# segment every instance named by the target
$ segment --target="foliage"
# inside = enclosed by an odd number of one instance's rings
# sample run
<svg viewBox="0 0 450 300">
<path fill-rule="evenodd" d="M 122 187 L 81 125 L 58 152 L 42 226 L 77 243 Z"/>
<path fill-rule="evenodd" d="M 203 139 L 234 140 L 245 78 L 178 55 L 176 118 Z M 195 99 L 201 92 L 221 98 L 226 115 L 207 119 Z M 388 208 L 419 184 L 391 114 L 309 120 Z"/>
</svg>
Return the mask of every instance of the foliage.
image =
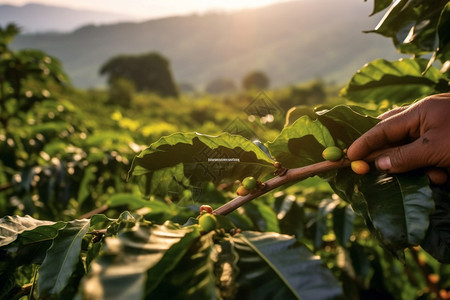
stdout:
<svg viewBox="0 0 450 300">
<path fill-rule="evenodd" d="M 127 55 L 123 55 L 114 57 L 105 62 L 100 69 L 100 75 L 108 75 L 108 82 L 113 86 L 116 80 L 120 78 L 124 78 L 132 82 L 138 91 L 151 91 L 164 96 L 178 96 L 178 92 L 171 73 L 168 60 L 158 53 L 152 53 L 154 52 L 135 56 Z"/>
<path fill-rule="evenodd" d="M 281 122 L 267 122 L 267 115 L 250 114 L 261 99 L 248 93 L 196 100 L 166 98 L 146 93 L 134 94 L 129 108 L 108 103 L 108 93 L 96 91 L 68 91 L 30 66 L 22 76 L 21 86 L 4 81 L 11 104 L 18 100 L 16 96 L 33 87 L 52 89 L 51 96 L 23 110 L 13 105 L 17 113 L 6 116 L 7 125 L 1 128 L 0 206 L 5 215 L 0 221 L 0 299 L 149 299 L 154 298 L 187 299 L 339 299 L 420 299 L 447 298 L 450 279 L 449 242 L 449 190 L 431 185 L 421 172 L 391 175 L 377 171 L 373 166 L 368 174 L 358 175 L 352 172 L 346 159 L 336 162 L 325 162 L 320 154 L 326 147 L 335 146 L 344 149 L 379 121 L 374 116 L 392 106 L 434 93 L 448 90 L 448 71 L 436 65 L 446 63 L 448 41 L 441 26 L 448 23 L 448 6 L 441 5 L 440 19 L 432 24 L 439 41 L 433 66 L 417 52 L 413 58 L 396 61 L 376 60 L 357 72 L 342 93 L 349 101 L 341 105 L 298 106 L 290 110 L 284 128 Z M 207 232 L 198 225 L 200 204 L 210 204 L 216 211 L 237 201 L 240 207 L 226 216 L 216 213 L 217 229 Z M 383 22 L 402 16 L 396 7 L 410 8 L 410 1 L 390 1 L 376 0 L 374 13 L 392 5 Z M 261 181 L 250 194 L 233 199 L 237 186 L 249 175 Z M 292 93 L 292 88 L 278 93 L 269 90 L 264 100 L 265 105 Z M 427 3 L 413 10 L 419 20 L 429 13 Z M 0 31 L 7 46 L 14 33 L 14 28 Z M 410 38 L 424 40 L 431 35 L 429 29 Z M 325 87 L 304 91 L 322 97 Z M 301 171 L 309 178 L 300 183 L 294 175 Z M 206 134 L 173 131 L 190 131 L 193 127 L 204 129 Z M 247 139 L 247 135 L 264 137 L 263 141 Z M 241 110 L 240 114 L 232 109 L 233 104 Z M 12 65 L 2 67 L 18 72 Z M 6 47 L 4 53 L 17 54 Z M 279 111 L 279 103 L 271 103 Z M 142 195 L 134 187 L 141 186 Z"/>
<path fill-rule="evenodd" d="M 367 64 L 358 72 L 354 76 L 343 90 L 342 95 L 354 101 L 373 101 L 378 103 L 385 98 L 392 102 L 402 104 L 413 99 L 417 99 L 431 94 L 448 91 L 449 72 L 447 67 L 448 63 L 449 44 L 448 31 L 449 17 L 450 4 L 446 1 L 416 1 L 402 0 L 391 3 L 392 1 L 380 0 L 375 2 L 374 13 L 378 12 L 384 8 L 391 6 L 373 32 L 392 38 L 394 45 L 400 52 L 413 54 L 413 58 L 391 62 L 379 59 Z M 427 63 L 426 59 L 420 57 L 432 53 Z M 440 71 L 438 66 L 440 62 L 442 67 Z"/>
<path fill-rule="evenodd" d="M 227 93 L 236 91 L 237 88 L 236 85 L 232 79 L 224 78 L 218 78 L 209 82 L 204 90 L 208 93 L 215 94 Z"/>
<path fill-rule="evenodd" d="M 112 82 L 110 83 L 109 98 L 109 102 L 123 107 L 130 107 L 132 102 L 133 96 L 135 93 L 135 87 L 132 81 L 123 78 L 117 78 Z"/>
<path fill-rule="evenodd" d="M 253 71 L 244 76 L 242 83 L 243 88 L 247 90 L 255 89 L 258 90 L 263 90 L 268 88 L 269 86 L 269 82 L 270 82 L 268 77 L 264 72 L 258 71 Z"/>
</svg>

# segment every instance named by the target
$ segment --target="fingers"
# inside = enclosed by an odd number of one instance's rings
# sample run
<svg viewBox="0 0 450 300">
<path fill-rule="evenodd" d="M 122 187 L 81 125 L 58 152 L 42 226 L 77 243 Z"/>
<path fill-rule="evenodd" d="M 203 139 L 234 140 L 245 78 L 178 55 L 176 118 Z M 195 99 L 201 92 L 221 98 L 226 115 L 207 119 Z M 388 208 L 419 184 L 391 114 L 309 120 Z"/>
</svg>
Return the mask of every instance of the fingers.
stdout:
<svg viewBox="0 0 450 300">
<path fill-rule="evenodd" d="M 423 138 L 414 141 L 414 142 L 404 145 L 387 149 L 377 158 L 375 160 L 375 164 L 377 169 L 392 173 L 398 173 L 405 172 L 424 167 L 431 166 L 430 158 L 434 156 L 429 152 L 433 149 L 429 147 L 430 145 L 423 143 Z"/>
<path fill-rule="evenodd" d="M 401 112 L 409 108 L 409 106 L 401 106 L 403 107 L 398 107 L 388 111 L 378 116 L 378 118 L 383 120 L 388 118 Z"/>
<path fill-rule="evenodd" d="M 446 170 L 439 168 L 431 168 L 426 171 L 427 175 L 432 183 L 436 185 L 442 185 L 447 183 L 448 181 L 448 173 Z"/>
<path fill-rule="evenodd" d="M 419 119 L 415 110 L 411 109 L 404 109 L 383 120 L 356 140 L 353 143 L 349 148 L 347 154 L 350 160 L 355 160 L 364 158 L 369 154 L 384 147 L 405 141 L 412 137 L 417 137 L 419 134 Z"/>
<path fill-rule="evenodd" d="M 427 131 L 421 136 L 412 142 L 398 146 L 384 149 L 380 151 L 376 152 L 375 164 L 378 169 L 394 173 L 406 172 L 411 170 L 426 167 L 448 168 L 449 166 L 448 162 L 450 157 L 448 150 L 450 147 L 450 140 L 444 139 L 443 140 L 441 131 L 436 129 Z"/>
</svg>

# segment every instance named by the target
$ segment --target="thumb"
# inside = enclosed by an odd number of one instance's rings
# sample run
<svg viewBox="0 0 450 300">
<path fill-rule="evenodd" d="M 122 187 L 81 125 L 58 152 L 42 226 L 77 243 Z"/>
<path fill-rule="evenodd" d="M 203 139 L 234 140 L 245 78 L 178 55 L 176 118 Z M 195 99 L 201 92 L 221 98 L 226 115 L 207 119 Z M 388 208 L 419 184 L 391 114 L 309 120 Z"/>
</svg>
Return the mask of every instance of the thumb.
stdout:
<svg viewBox="0 0 450 300">
<path fill-rule="evenodd" d="M 421 139 L 417 139 L 411 143 L 396 147 L 386 149 L 381 152 L 375 160 L 375 164 L 377 169 L 392 173 L 401 173 L 432 165 L 429 160 L 432 155 L 432 147 L 423 144 Z"/>
</svg>

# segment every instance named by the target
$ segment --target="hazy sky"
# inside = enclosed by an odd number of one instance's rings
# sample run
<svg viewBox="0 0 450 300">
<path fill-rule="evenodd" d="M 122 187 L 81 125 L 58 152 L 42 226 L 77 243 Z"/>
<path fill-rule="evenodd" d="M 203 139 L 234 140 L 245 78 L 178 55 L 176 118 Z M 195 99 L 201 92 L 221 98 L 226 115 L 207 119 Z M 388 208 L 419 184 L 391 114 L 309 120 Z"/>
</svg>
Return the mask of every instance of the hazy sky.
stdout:
<svg viewBox="0 0 450 300">
<path fill-rule="evenodd" d="M 32 1 L 28 0 L 0 0 L 0 4 L 23 5 L 30 2 L 59 6 L 64 6 L 72 8 L 116 12 L 135 16 L 138 18 L 151 18 L 164 16 L 206 12 L 213 11 L 226 11 L 247 8 L 262 6 L 278 2 L 285 2 L 289 0 L 220 0 L 130 0 L 36 0 Z"/>
</svg>

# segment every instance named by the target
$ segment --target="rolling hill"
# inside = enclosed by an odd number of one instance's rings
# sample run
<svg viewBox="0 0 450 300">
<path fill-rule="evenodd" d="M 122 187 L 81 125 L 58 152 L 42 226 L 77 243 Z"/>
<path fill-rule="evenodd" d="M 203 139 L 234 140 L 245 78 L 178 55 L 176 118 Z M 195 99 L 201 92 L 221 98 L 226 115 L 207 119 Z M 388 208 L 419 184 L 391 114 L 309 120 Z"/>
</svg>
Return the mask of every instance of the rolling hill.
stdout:
<svg viewBox="0 0 450 300">
<path fill-rule="evenodd" d="M 265 72 L 271 80 L 272 86 L 281 86 L 318 78 L 341 83 L 346 82 L 355 71 L 368 61 L 381 57 L 391 59 L 399 57 L 390 40 L 374 34 L 363 34 L 362 30 L 372 29 L 382 15 L 368 18 L 372 8 L 367 2 L 350 0 L 299 0 L 267 6 L 261 8 L 228 13 L 215 13 L 170 17 L 140 22 L 131 22 L 106 25 L 87 25 L 69 33 L 24 34 L 17 37 L 12 44 L 14 49 L 29 48 L 41 49 L 60 59 L 75 85 L 81 87 L 98 86 L 104 84 L 104 79 L 98 76 L 99 67 L 110 58 L 120 54 L 139 54 L 156 50 L 170 60 L 175 80 L 179 83 L 188 83 L 198 87 L 203 87 L 212 80 L 219 77 L 227 77 L 239 82 L 246 73 L 256 69 Z"/>
<path fill-rule="evenodd" d="M 70 32 L 81 26 L 88 24 L 106 24 L 133 19 L 130 15 L 98 11 L 70 9 L 65 7 L 51 6 L 31 3 L 22 6 L 6 5 L 0 5 L 0 25 L 3 26 L 11 22 L 15 22 L 21 25 L 23 32 L 33 33 L 52 32 Z"/>
</svg>

